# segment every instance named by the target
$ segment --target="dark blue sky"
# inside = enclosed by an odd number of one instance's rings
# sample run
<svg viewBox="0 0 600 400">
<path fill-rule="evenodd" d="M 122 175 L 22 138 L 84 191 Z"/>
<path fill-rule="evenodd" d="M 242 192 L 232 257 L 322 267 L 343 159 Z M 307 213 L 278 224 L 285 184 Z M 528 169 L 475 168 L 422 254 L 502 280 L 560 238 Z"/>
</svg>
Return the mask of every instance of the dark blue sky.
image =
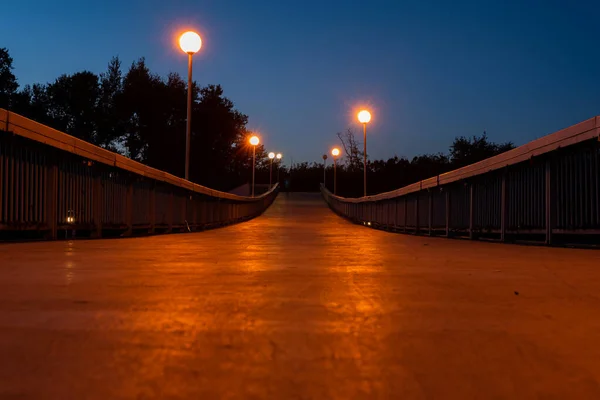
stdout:
<svg viewBox="0 0 600 400">
<path fill-rule="evenodd" d="M 454 136 L 480 134 L 484 129 L 495 142 L 511 140 L 519 144 L 600 114 L 600 34 L 595 21 L 600 13 L 599 1 L 427 1 L 377 0 L 365 1 L 219 0 L 203 1 L 165 0 L 45 1 L 3 1 L 0 14 L 0 47 L 9 47 L 20 84 L 51 81 L 61 74 L 87 69 L 100 74 L 112 56 L 118 55 L 126 68 L 136 59 L 144 55 L 151 70 L 164 76 L 172 70 L 186 75 L 186 58 L 176 46 L 175 33 L 182 27 L 196 28 L 203 36 L 203 48 L 195 59 L 194 78 L 203 84 L 222 83 L 227 96 L 250 118 L 249 128 L 261 131 L 266 148 L 284 152 L 287 161 L 316 160 L 337 141 L 335 133 L 350 127 L 361 133 L 353 112 L 363 103 L 372 106 L 374 119 L 369 128 L 369 153 L 371 157 L 410 156 L 426 152 L 446 151 Z"/>
</svg>

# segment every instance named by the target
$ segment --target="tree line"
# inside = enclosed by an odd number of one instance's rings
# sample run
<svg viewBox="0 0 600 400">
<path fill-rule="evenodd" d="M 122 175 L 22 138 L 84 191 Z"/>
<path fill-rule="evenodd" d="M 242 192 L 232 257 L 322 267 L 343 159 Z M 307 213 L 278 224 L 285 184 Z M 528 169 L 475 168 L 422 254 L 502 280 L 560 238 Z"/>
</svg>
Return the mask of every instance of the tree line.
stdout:
<svg viewBox="0 0 600 400">
<path fill-rule="evenodd" d="M 124 70 L 120 59 L 116 56 L 109 62 L 105 71 L 98 75 L 88 71 L 60 75 L 54 82 L 20 86 L 13 72 L 13 60 L 6 48 L 0 48 L 0 106 L 91 143 L 119 153 L 150 166 L 178 176 L 184 175 L 187 84 L 178 73 L 171 73 L 165 78 L 151 72 L 142 57 Z M 199 86 L 195 81 L 192 88 L 192 115 L 190 171 L 190 180 L 215 189 L 229 190 L 249 181 L 251 176 L 252 149 L 248 142 L 248 116 L 237 110 L 232 101 L 226 97 L 220 85 Z M 490 141 L 485 133 L 479 136 L 455 138 L 447 153 L 418 155 L 410 159 L 395 156 L 386 160 L 369 160 L 367 167 L 368 177 L 368 192 L 372 194 L 395 189 L 481 160 L 513 148 L 513 143 L 495 143 Z M 337 133 L 343 154 L 338 164 L 338 194 L 351 197 L 362 195 L 363 152 L 352 130 Z M 299 191 L 316 191 L 323 180 L 323 164 L 303 162 L 279 170 L 284 190 Z M 263 146 L 259 145 L 256 150 L 258 183 L 267 183 L 269 179 L 269 160 Z M 333 172 L 331 155 L 327 172 L 327 186 L 333 190 Z"/>
<path fill-rule="evenodd" d="M 13 71 L 13 61 L 6 48 L 0 48 L 0 106 L 83 140 L 126 156 L 155 168 L 183 177 L 185 165 L 185 140 L 187 109 L 187 84 L 178 73 L 171 73 L 165 78 L 151 72 L 143 57 L 134 62 L 124 71 L 120 58 L 116 57 L 109 62 L 106 71 L 98 75 L 88 71 L 62 75 L 50 83 L 19 86 Z M 192 121 L 190 147 L 190 181 L 221 190 L 228 190 L 247 181 L 251 173 L 251 147 L 248 143 L 248 116 L 236 109 L 232 101 L 226 97 L 220 85 L 199 86 L 195 81 L 192 88 Z M 264 170 L 268 164 L 263 145 L 258 145 L 256 151 L 258 167 Z"/>
<path fill-rule="evenodd" d="M 495 143 L 490 140 L 484 131 L 482 134 L 469 137 L 462 136 L 456 137 L 450 146 L 447 153 L 425 154 L 416 156 L 411 159 L 395 156 L 385 160 L 367 160 L 367 184 L 368 194 L 374 194 L 394 190 L 425 179 L 430 178 L 502 153 L 515 147 L 513 142 Z M 352 129 L 337 134 L 342 152 L 342 156 L 337 164 L 337 194 L 346 197 L 360 197 L 363 193 L 363 167 L 364 153 L 360 149 L 362 145 L 356 138 Z M 314 163 L 310 164 L 305 162 L 294 165 L 286 174 L 286 183 L 292 190 L 305 191 L 317 190 L 318 184 L 324 180 L 329 190 L 333 192 L 334 186 L 333 158 L 328 154 L 324 178 L 324 163 Z"/>
</svg>

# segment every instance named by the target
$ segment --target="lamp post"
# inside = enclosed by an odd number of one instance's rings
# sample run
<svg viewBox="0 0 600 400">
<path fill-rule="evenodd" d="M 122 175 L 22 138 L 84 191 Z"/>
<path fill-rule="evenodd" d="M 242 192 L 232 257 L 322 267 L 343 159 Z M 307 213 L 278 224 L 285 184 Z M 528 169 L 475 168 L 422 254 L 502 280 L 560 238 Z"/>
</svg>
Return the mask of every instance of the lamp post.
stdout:
<svg viewBox="0 0 600 400">
<path fill-rule="evenodd" d="M 279 179 L 280 163 L 282 158 L 282 154 L 280 153 L 279 152 L 276 156 L 277 162 L 277 181 L 279 184 Z"/>
<path fill-rule="evenodd" d="M 188 31 L 181 35 L 179 41 L 180 47 L 184 52 L 188 54 L 188 65 L 187 110 L 186 133 L 186 145 L 185 168 L 185 179 L 189 180 L 190 143 L 191 129 L 192 92 L 192 56 L 201 49 L 202 43 L 200 36 L 196 33 L 192 31 Z"/>
<path fill-rule="evenodd" d="M 252 172 L 252 197 L 256 196 L 255 195 L 255 153 L 256 147 L 259 143 L 260 141 L 258 137 L 256 136 L 252 136 L 249 140 L 250 144 L 253 146 L 253 151 Z"/>
<path fill-rule="evenodd" d="M 334 160 L 334 195 L 337 195 L 337 175 L 336 171 L 337 165 L 337 157 L 339 156 L 340 152 L 341 151 L 337 148 L 333 148 L 331 152 L 332 155 Z"/>
<path fill-rule="evenodd" d="M 367 195 L 367 144 L 366 127 L 367 123 L 369 123 L 371 119 L 371 115 L 369 111 L 365 110 L 361 110 L 358 114 L 358 118 L 359 122 L 363 124 L 364 140 L 364 178 L 363 176 L 364 197 L 368 196 Z"/>
<path fill-rule="evenodd" d="M 322 157 L 324 161 L 324 173 L 323 186 L 326 187 L 326 164 L 327 156 L 325 153 Z"/>
<path fill-rule="evenodd" d="M 271 188 L 272 184 L 272 173 L 273 161 L 275 157 L 275 153 L 274 152 L 270 152 L 268 155 L 268 156 L 270 160 L 270 174 L 269 189 Z"/>
</svg>

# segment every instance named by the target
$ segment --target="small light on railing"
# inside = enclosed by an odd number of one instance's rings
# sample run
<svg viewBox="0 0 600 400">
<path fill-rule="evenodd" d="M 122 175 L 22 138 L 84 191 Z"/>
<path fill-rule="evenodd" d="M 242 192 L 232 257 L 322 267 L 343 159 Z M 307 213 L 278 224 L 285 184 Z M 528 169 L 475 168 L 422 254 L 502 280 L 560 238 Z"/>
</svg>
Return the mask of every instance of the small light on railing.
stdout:
<svg viewBox="0 0 600 400">
<path fill-rule="evenodd" d="M 367 225 L 370 226 L 371 226 L 371 222 L 368 222 Z"/>
</svg>

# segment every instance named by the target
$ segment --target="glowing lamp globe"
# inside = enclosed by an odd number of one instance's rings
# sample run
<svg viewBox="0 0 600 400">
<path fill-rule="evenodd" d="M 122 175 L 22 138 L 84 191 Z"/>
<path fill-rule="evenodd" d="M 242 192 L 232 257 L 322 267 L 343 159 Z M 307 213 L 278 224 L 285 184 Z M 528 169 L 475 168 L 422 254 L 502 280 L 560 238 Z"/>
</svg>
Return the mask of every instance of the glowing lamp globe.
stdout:
<svg viewBox="0 0 600 400">
<path fill-rule="evenodd" d="M 337 148 L 332 149 L 332 152 L 331 152 L 334 157 L 335 157 L 339 156 L 340 152 L 341 151 Z"/>
<path fill-rule="evenodd" d="M 276 156 L 276 157 L 279 161 L 282 157 L 282 154 L 280 153 L 279 152 Z"/>
<path fill-rule="evenodd" d="M 260 141 L 258 137 L 256 136 L 252 136 L 249 141 L 251 145 L 255 146 L 259 144 Z"/>
<path fill-rule="evenodd" d="M 365 110 L 361 110 L 358 114 L 358 118 L 359 122 L 365 124 L 371 121 L 371 115 L 369 111 Z"/>
<path fill-rule="evenodd" d="M 270 159 L 274 159 L 275 157 L 275 153 L 271 152 L 268 154 L 268 158 Z"/>
<path fill-rule="evenodd" d="M 185 53 L 189 54 L 193 54 L 199 51 L 202 45 L 202 41 L 199 35 L 192 31 L 188 31 L 181 35 L 179 41 L 180 47 Z"/>
</svg>

